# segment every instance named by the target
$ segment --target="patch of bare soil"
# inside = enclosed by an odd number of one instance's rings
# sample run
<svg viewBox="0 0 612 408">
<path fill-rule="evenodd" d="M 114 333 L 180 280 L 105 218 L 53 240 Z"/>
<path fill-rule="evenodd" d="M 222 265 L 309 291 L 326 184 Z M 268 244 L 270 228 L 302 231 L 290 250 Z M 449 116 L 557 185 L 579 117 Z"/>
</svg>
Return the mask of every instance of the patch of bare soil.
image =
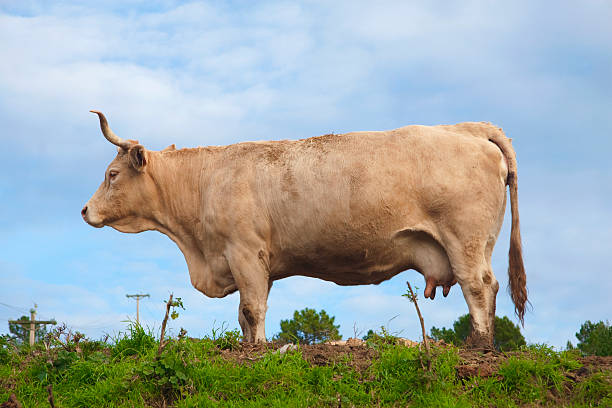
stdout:
<svg viewBox="0 0 612 408">
<path fill-rule="evenodd" d="M 476 376 L 487 377 L 491 376 L 498 370 L 499 366 L 507 357 L 501 353 L 492 351 L 484 352 L 460 349 L 459 353 L 460 361 L 456 368 L 458 378 L 462 379 Z"/>
<path fill-rule="evenodd" d="M 343 362 L 350 366 L 358 372 L 362 372 L 372 364 L 372 360 L 378 357 L 378 351 L 372 348 L 361 345 L 333 345 L 321 344 L 319 345 L 313 345 L 302 349 L 302 354 L 307 361 L 314 365 L 322 366 L 334 363 Z"/>
<path fill-rule="evenodd" d="M 603 356 L 605 357 L 597 356 L 588 356 L 580 359 L 581 363 L 586 367 L 588 367 L 596 371 L 612 370 L 612 356 Z"/>
<path fill-rule="evenodd" d="M 457 374 L 459 378 L 466 378 L 475 376 L 488 377 L 494 374 L 498 369 L 500 364 L 507 360 L 508 356 L 515 353 L 506 354 L 495 352 L 482 353 L 482 352 L 466 350 L 460 350 L 459 353 L 461 359 L 457 369 Z M 603 357 L 597 356 L 578 357 L 579 362 L 581 362 L 583 366 L 566 374 L 566 376 L 574 381 L 579 381 L 595 372 L 608 371 L 612 371 L 612 356 L 607 356 Z"/>
<path fill-rule="evenodd" d="M 365 346 L 364 342 L 355 342 L 341 345 L 326 344 L 306 345 L 300 345 L 298 349 L 301 353 L 304 359 L 312 365 L 321 366 L 342 362 L 346 364 L 357 371 L 361 372 L 366 369 L 372 364 L 372 360 L 378 356 L 378 351 L 370 347 Z M 282 348 L 283 344 L 273 343 L 261 344 L 241 343 L 238 348 L 231 350 L 221 350 L 221 356 L 226 359 L 240 363 L 248 363 L 259 360 L 265 354 L 270 351 L 275 351 L 281 353 L 285 352 Z"/>
</svg>

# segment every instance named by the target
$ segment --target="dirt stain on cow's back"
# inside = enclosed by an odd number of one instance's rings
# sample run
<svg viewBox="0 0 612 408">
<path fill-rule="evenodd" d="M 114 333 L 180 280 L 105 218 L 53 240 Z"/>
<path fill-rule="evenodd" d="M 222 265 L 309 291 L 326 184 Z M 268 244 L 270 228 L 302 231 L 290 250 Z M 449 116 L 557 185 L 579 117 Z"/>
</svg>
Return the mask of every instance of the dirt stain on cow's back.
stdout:
<svg viewBox="0 0 612 408">
<path fill-rule="evenodd" d="M 330 145 L 337 143 L 339 139 L 339 135 L 332 133 L 326 134 L 321 136 L 313 137 L 305 139 L 301 139 L 298 141 L 302 142 L 305 147 L 312 148 L 318 150 L 322 152 L 327 152 Z"/>
<path fill-rule="evenodd" d="M 281 182 L 281 188 L 283 193 L 287 193 L 293 200 L 297 200 L 299 197 L 299 193 L 297 192 L 296 181 L 295 177 L 291 168 L 289 167 L 284 167 Z"/>
<path fill-rule="evenodd" d="M 262 158 L 269 164 L 276 164 L 281 161 L 285 151 L 284 146 L 280 145 L 264 145 L 260 146 L 263 150 L 261 154 Z"/>
</svg>

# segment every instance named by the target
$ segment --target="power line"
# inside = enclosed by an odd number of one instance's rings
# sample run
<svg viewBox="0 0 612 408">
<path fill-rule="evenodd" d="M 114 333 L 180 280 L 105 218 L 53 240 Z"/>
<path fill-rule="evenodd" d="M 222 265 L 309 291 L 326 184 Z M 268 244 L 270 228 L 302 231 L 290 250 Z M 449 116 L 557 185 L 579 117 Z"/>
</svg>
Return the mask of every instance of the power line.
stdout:
<svg viewBox="0 0 612 408">
<path fill-rule="evenodd" d="M 155 321 L 162 318 L 160 317 L 163 316 L 163 312 L 161 308 L 157 311 L 153 311 L 145 302 L 143 305 L 150 319 L 154 321 Z"/>
<path fill-rule="evenodd" d="M 1 305 L 19 312 L 21 313 L 25 313 L 25 314 L 29 313 L 29 310 L 25 308 L 16 307 L 2 302 L 0 302 L 0 306 Z"/>
</svg>

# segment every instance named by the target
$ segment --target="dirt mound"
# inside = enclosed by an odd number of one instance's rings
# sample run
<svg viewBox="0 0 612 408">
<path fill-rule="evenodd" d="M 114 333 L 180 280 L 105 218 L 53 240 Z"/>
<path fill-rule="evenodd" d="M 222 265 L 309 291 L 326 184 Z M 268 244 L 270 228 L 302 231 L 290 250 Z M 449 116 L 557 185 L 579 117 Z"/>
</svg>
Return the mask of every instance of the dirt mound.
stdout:
<svg viewBox="0 0 612 408">
<path fill-rule="evenodd" d="M 612 356 L 607 356 L 603 357 L 599 356 L 588 356 L 580 359 L 580 360 L 584 366 L 589 367 L 595 370 L 612 370 Z"/>
<path fill-rule="evenodd" d="M 373 348 L 365 346 L 364 342 L 359 343 L 339 344 L 325 344 L 307 345 L 293 346 L 300 350 L 304 359 L 313 365 L 321 366 L 328 365 L 340 362 L 344 362 L 356 370 L 361 371 L 367 369 L 371 364 L 373 359 L 377 357 L 379 353 Z M 267 353 L 271 351 L 275 351 L 280 353 L 286 352 L 287 348 L 283 349 L 283 345 L 276 343 L 256 344 L 246 343 L 242 343 L 239 347 L 233 350 L 222 350 L 221 354 L 223 358 L 240 363 L 247 363 L 259 360 Z"/>
<path fill-rule="evenodd" d="M 460 361 L 457 367 L 457 376 L 462 379 L 475 376 L 488 377 L 494 374 L 497 370 L 502 362 L 507 358 L 504 354 L 496 352 L 489 352 L 485 353 L 477 351 L 465 350 L 459 350 Z"/>
<path fill-rule="evenodd" d="M 221 350 L 221 356 L 226 359 L 240 363 L 247 363 L 259 360 L 267 353 L 271 351 L 282 353 L 292 349 L 299 349 L 304 359 L 312 365 L 321 366 L 342 362 L 361 372 L 368 368 L 379 354 L 378 350 L 357 339 L 350 339 L 344 342 L 337 342 L 330 344 L 302 345 L 288 347 L 278 343 L 255 344 L 249 343 L 242 343 L 235 350 Z M 477 376 L 487 377 L 493 375 L 502 363 L 506 361 L 513 353 L 503 353 L 491 351 L 487 352 L 459 349 L 460 362 L 457 366 L 457 377 L 466 378 Z M 593 356 L 578 358 L 584 367 L 574 371 L 570 374 L 577 379 L 598 371 L 612 371 L 612 356 L 605 357 Z M 418 343 L 407 340 L 401 338 L 401 343 L 410 346 Z M 442 342 L 438 342 L 437 346 L 447 346 Z"/>
</svg>

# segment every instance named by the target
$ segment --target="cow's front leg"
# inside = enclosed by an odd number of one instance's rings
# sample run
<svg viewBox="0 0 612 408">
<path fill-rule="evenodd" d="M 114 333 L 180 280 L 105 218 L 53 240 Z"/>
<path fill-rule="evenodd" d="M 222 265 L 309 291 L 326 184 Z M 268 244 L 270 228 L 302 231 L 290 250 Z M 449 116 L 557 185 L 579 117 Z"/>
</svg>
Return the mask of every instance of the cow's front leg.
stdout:
<svg viewBox="0 0 612 408">
<path fill-rule="evenodd" d="M 240 294 L 239 314 L 238 319 L 246 342 L 265 342 L 265 316 L 267 308 L 267 299 L 270 287 L 267 257 L 262 249 L 254 253 L 247 248 L 239 246 L 234 246 L 226 252 L 226 257 Z"/>
</svg>

